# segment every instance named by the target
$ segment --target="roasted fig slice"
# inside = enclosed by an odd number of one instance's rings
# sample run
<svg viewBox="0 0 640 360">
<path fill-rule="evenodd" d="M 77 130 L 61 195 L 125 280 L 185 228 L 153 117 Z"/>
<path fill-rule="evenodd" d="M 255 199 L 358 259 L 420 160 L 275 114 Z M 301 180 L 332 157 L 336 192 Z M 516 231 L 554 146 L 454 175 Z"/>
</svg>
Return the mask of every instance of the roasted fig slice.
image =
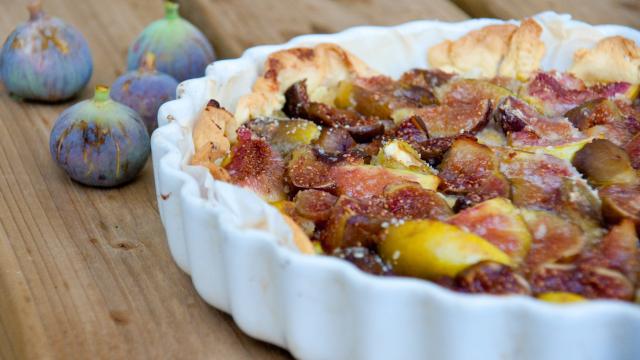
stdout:
<svg viewBox="0 0 640 360">
<path fill-rule="evenodd" d="M 437 106 L 428 107 L 417 109 L 411 113 L 415 116 L 419 116 L 425 123 L 430 136 L 435 138 L 456 136 L 463 133 L 474 134 L 482 130 L 487 124 L 489 120 L 491 112 L 490 101 L 475 98 L 465 102 L 460 101 L 456 103 L 452 102 Z"/>
<path fill-rule="evenodd" d="M 266 117 L 259 117 L 246 122 L 241 126 L 248 128 L 254 136 L 259 138 L 263 138 L 268 141 L 270 141 L 278 127 L 280 120 L 288 120 L 288 118 Z"/>
<path fill-rule="evenodd" d="M 336 248 L 351 246 L 356 246 L 375 247 L 381 241 L 384 229 L 383 222 L 392 217 L 390 213 L 385 210 L 383 200 L 378 198 L 356 199 L 345 196 L 341 196 L 330 211 L 330 215 L 323 228 L 317 233 L 317 237 L 320 241 L 324 250 L 329 253 L 333 252 Z"/>
<path fill-rule="evenodd" d="M 437 176 L 418 173 L 410 171 L 395 169 L 388 169 L 380 166 L 362 165 L 345 165 L 331 167 L 331 179 L 336 185 L 336 194 L 341 195 L 345 195 L 356 198 L 364 198 L 383 195 L 385 187 L 391 184 L 398 183 L 413 182 L 428 190 L 434 190 L 438 187 L 439 181 Z"/>
<path fill-rule="evenodd" d="M 413 116 L 400 123 L 397 127 L 395 131 L 395 136 L 400 139 L 414 146 L 422 143 L 428 140 L 429 136 L 427 128 L 424 122 L 421 118 L 416 116 Z"/>
<path fill-rule="evenodd" d="M 605 267 L 619 271 L 625 275 L 634 285 L 638 279 L 640 268 L 640 251 L 638 239 L 634 223 L 628 219 L 624 219 L 620 223 L 613 226 L 610 230 L 595 247 L 591 250 L 583 261 L 591 265 Z"/>
<path fill-rule="evenodd" d="M 300 146 L 307 145 L 319 137 L 321 128 L 317 125 L 310 121 L 299 119 L 277 118 L 260 118 L 247 122 L 245 125 L 255 136 L 263 138 L 277 151 L 284 156 L 288 154 L 294 149 Z"/>
<path fill-rule="evenodd" d="M 428 164 L 421 160 L 420 156 L 412 146 L 401 140 L 396 139 L 388 142 L 383 145 L 376 157 L 372 159 L 372 165 L 379 165 L 391 169 L 396 169 L 407 170 L 427 174 L 434 174 L 434 170 Z"/>
<path fill-rule="evenodd" d="M 288 116 L 292 118 L 301 118 L 310 120 L 321 126 L 332 127 L 356 127 L 355 132 L 359 136 L 367 136 L 373 132 L 379 131 L 380 126 L 376 118 L 366 117 L 352 110 L 336 108 L 323 103 L 310 101 L 306 87 L 306 81 L 302 80 L 290 86 L 285 92 L 285 104 L 282 111 Z M 384 127 L 382 124 L 382 132 L 384 132 Z M 367 127 L 366 129 L 357 127 Z"/>
<path fill-rule="evenodd" d="M 425 122 L 419 116 L 412 116 L 407 119 L 398 125 L 395 131 L 395 137 L 411 145 L 429 165 L 433 166 L 440 163 L 443 156 L 453 143 L 458 136 L 435 138 L 429 138 Z M 460 135 L 464 137 L 469 135 Z"/>
<path fill-rule="evenodd" d="M 376 215 L 368 215 L 356 214 L 347 217 L 344 227 L 341 247 L 364 246 L 374 248 L 381 241 L 381 237 L 384 230 L 384 225 L 387 220 Z"/>
<path fill-rule="evenodd" d="M 437 90 L 441 105 L 415 109 L 406 114 L 420 117 L 426 125 L 429 135 L 433 138 L 450 137 L 462 134 L 474 134 L 485 128 L 489 121 L 492 110 L 499 99 L 510 94 L 510 91 L 485 81 L 477 80 L 457 80 L 448 83 Z M 405 120 L 406 116 L 393 115 L 395 120 Z"/>
<path fill-rule="evenodd" d="M 602 214 L 605 220 L 611 224 L 615 224 L 626 218 L 628 218 L 636 224 L 636 228 L 640 226 L 640 185 L 617 184 L 604 187 L 599 190 L 599 194 L 602 201 Z"/>
<path fill-rule="evenodd" d="M 625 145 L 625 149 L 630 158 L 632 166 L 636 169 L 640 169 L 640 133 L 638 133 Z"/>
<path fill-rule="evenodd" d="M 269 202 L 273 202 L 285 199 L 284 184 L 284 173 L 285 171 L 284 162 L 279 153 L 273 150 L 271 146 L 263 139 L 253 139 L 249 130 L 245 128 L 240 128 L 238 132 L 238 141 L 231 149 L 230 157 L 228 158 L 224 167 L 227 171 L 233 184 L 249 188 L 259 194 Z"/>
<path fill-rule="evenodd" d="M 309 190 L 304 190 L 297 193 L 294 199 L 295 212 L 309 219 L 316 221 L 326 221 L 330 215 L 330 212 L 337 200 L 337 197 L 327 192 L 313 189 L 307 189 Z"/>
<path fill-rule="evenodd" d="M 531 106 L 522 100 L 511 96 L 504 99 L 498 106 L 494 114 L 494 118 L 507 136 L 507 141 L 509 145 L 519 148 L 546 152 L 548 146 L 567 146 L 577 143 L 577 146 L 570 147 L 569 149 L 578 148 L 573 151 L 577 151 L 585 138 L 566 118 L 560 117 L 547 117 L 540 114 Z M 570 158 L 571 154 L 564 156 L 564 158 Z M 550 155 L 556 155 L 557 152 Z"/>
<path fill-rule="evenodd" d="M 513 203 L 518 207 L 533 209 L 553 211 L 574 223 L 584 232 L 588 240 L 593 240 L 601 236 L 601 220 L 600 201 L 584 181 L 580 179 L 565 178 L 557 179 L 561 182 L 557 184 L 550 182 L 546 185 L 520 178 L 512 178 L 510 182 Z"/>
<path fill-rule="evenodd" d="M 626 94 L 631 85 L 627 83 L 611 83 L 604 86 L 598 85 L 587 87 L 583 81 L 568 73 L 561 73 L 554 71 L 548 72 L 539 72 L 534 76 L 530 80 L 522 89 L 522 94 L 538 100 L 545 113 L 551 115 L 558 115 L 563 114 L 579 105 L 589 101 L 601 98 L 611 98 L 621 94 Z"/>
<path fill-rule="evenodd" d="M 631 220 L 625 219 L 618 224 L 612 227 L 608 234 L 603 239 L 601 245 L 601 252 L 608 262 L 608 267 L 621 271 L 624 274 L 634 283 L 637 281 L 640 269 L 640 253 L 638 237 L 634 224 Z"/>
<path fill-rule="evenodd" d="M 598 98 L 586 102 L 566 112 L 564 115 L 575 127 L 581 131 L 584 131 L 595 126 L 624 120 L 622 114 L 616 105 L 614 101 L 604 98 Z"/>
<path fill-rule="evenodd" d="M 412 69 L 402 74 L 399 82 L 403 84 L 431 89 L 437 88 L 445 84 L 455 77 L 454 74 L 445 72 L 437 69 Z"/>
<path fill-rule="evenodd" d="M 640 124 L 634 116 L 632 107 L 620 99 L 613 100 L 605 98 L 599 98 L 594 100 L 588 101 L 568 111 L 565 115 L 574 125 L 586 135 L 590 137 L 607 139 L 619 146 L 626 144 L 636 133 L 640 131 Z"/>
<path fill-rule="evenodd" d="M 563 200 L 565 181 L 578 181 L 580 174 L 573 168 L 569 162 L 546 154 L 523 152 L 525 151 L 498 151 L 501 162 L 499 170 L 510 180 L 512 187 L 512 200 L 517 207 L 529 207 L 539 209 L 555 210 L 564 205 Z"/>
<path fill-rule="evenodd" d="M 460 78 L 448 82 L 447 84 L 439 88 L 437 92 L 438 97 L 441 103 L 448 104 L 457 104 L 461 102 L 467 102 L 471 100 L 485 100 L 489 101 L 491 107 L 494 109 L 501 100 L 509 96 L 515 95 L 513 92 L 506 88 L 486 80 L 472 79 L 464 79 Z"/>
<path fill-rule="evenodd" d="M 556 261 L 573 257 L 579 254 L 585 245 L 585 239 L 580 229 L 575 225 L 551 213 L 545 211 L 529 210 L 522 210 L 521 213 L 526 224 L 533 238 L 530 248 L 525 260 L 527 268 L 534 268 L 541 264 L 556 262 Z"/>
<path fill-rule="evenodd" d="M 411 220 L 389 228 L 385 238 L 379 245 L 379 252 L 383 259 L 392 265 L 393 272 L 400 275 L 413 276 L 428 279 L 435 279 L 445 276 L 454 277 L 461 271 L 469 266 L 484 260 L 489 260 L 504 264 L 511 265 L 511 259 L 503 252 L 486 240 L 472 233 L 466 232 L 455 226 L 434 220 Z"/>
<path fill-rule="evenodd" d="M 434 104 L 436 101 L 434 94 L 429 88 L 402 82 L 395 81 L 388 77 L 384 76 L 376 76 L 367 78 L 359 78 L 354 81 L 352 89 L 352 95 L 355 106 L 355 110 L 364 115 L 368 116 L 372 116 L 383 119 L 390 119 L 393 113 L 396 109 L 407 108 L 417 108 Z"/>
<path fill-rule="evenodd" d="M 499 163 L 497 157 L 489 147 L 479 144 L 474 138 L 459 137 L 452 145 L 445 155 L 443 160 L 439 167 L 440 171 L 439 176 L 442 180 L 441 189 L 448 194 L 469 195 L 475 195 L 472 202 L 476 203 L 498 196 L 509 197 L 509 183 L 499 171 Z"/>
<path fill-rule="evenodd" d="M 631 282 L 623 275 L 617 271 L 601 267 L 596 267 L 585 265 L 584 266 L 569 264 L 547 264 L 537 268 L 529 275 L 529 282 L 534 294 L 543 294 L 551 292 L 566 292 L 580 295 L 585 298 L 603 298 L 624 300 L 631 301 L 634 297 L 634 288 Z"/>
<path fill-rule="evenodd" d="M 456 139 L 464 137 L 473 138 L 468 135 L 460 135 L 449 137 L 433 138 L 429 139 L 417 147 L 422 159 L 426 161 L 430 166 L 436 166 L 441 163 L 445 153 L 450 149 Z"/>
<path fill-rule="evenodd" d="M 332 255 L 350 262 L 363 271 L 375 275 L 392 275 L 391 267 L 382 260 L 380 256 L 373 251 L 365 247 L 347 247 L 334 250 Z"/>
<path fill-rule="evenodd" d="M 384 134 L 385 130 L 384 123 L 379 121 L 366 121 L 368 122 L 353 125 L 349 125 L 346 129 L 353 138 L 355 140 L 360 143 L 364 143 L 369 142 L 375 138 Z"/>
<path fill-rule="evenodd" d="M 342 128 L 323 128 L 321 133 L 316 143 L 319 149 L 325 154 L 336 156 L 345 153 L 355 146 L 356 144 L 352 137 L 346 129 Z"/>
<path fill-rule="evenodd" d="M 315 153 L 311 147 L 307 146 L 296 149 L 292 152 L 291 160 L 287 163 L 286 172 L 289 183 L 295 188 L 304 189 L 331 189 L 335 187 L 335 183 L 330 176 L 331 165 L 318 159 Z"/>
<path fill-rule="evenodd" d="M 391 184 L 386 187 L 384 191 L 384 197 L 386 201 L 386 207 L 395 217 L 405 219 L 431 219 L 444 220 L 450 217 L 453 213 L 451 209 L 443 197 L 434 191 L 425 189 L 415 183 L 401 183 L 397 184 Z"/>
<path fill-rule="evenodd" d="M 491 261 L 482 261 L 467 268 L 458 274 L 454 280 L 454 289 L 458 291 L 470 293 L 482 293 L 498 295 L 507 295 L 512 294 L 531 295 L 531 290 L 529 284 L 522 276 L 516 273 L 512 267 L 499 263 Z"/>
<path fill-rule="evenodd" d="M 498 197 L 480 203 L 472 207 L 463 210 L 448 220 L 448 222 L 465 230 L 481 236 L 503 251 L 511 257 L 516 264 L 520 263 L 526 255 L 532 241 L 532 237 L 524 221 L 518 211 L 508 199 Z"/>
<path fill-rule="evenodd" d="M 515 150 L 505 150 L 499 149 L 497 153 L 501 162 L 500 170 L 509 178 L 523 178 L 544 186 L 551 185 L 558 185 L 562 182 L 562 178 L 570 177 L 571 178 L 580 178 L 580 174 L 573 168 L 569 162 L 546 154 L 537 153 Z"/>
<path fill-rule="evenodd" d="M 524 178 L 511 178 L 509 181 L 511 185 L 511 198 L 515 207 L 552 210 L 555 209 L 559 201 L 559 188 L 555 187 L 551 188 L 545 186 L 541 184 L 537 184 Z"/>
<path fill-rule="evenodd" d="M 395 87 L 395 83 L 391 78 L 384 76 L 375 76 L 377 77 L 355 79 L 352 90 L 352 95 L 356 111 L 364 115 L 371 116 L 375 116 L 379 118 L 390 118 L 395 104 L 393 94 Z"/>
<path fill-rule="evenodd" d="M 556 202 L 554 211 L 578 226 L 583 232 L 588 242 L 594 241 L 602 236 L 602 227 L 601 202 L 595 191 L 591 189 L 587 183 L 582 179 L 564 178 L 562 185 L 559 189 L 559 201 Z"/>
<path fill-rule="evenodd" d="M 306 86 L 306 80 L 302 80 L 291 85 L 284 93 L 285 99 L 285 104 L 282 111 L 290 118 L 309 118 L 308 109 L 310 102 Z"/>
<path fill-rule="evenodd" d="M 374 119 L 365 118 L 354 111 L 334 108 L 322 103 L 312 102 L 308 105 L 305 118 L 314 122 L 319 125 L 328 127 L 347 126 L 355 126 L 359 124 L 376 122 Z"/>
<path fill-rule="evenodd" d="M 572 162 L 576 169 L 584 175 L 593 186 L 604 186 L 614 184 L 633 184 L 638 182 L 638 176 L 636 170 L 632 167 L 630 159 L 627 153 L 622 149 L 608 140 L 602 139 L 595 139 L 594 141 L 584 146 L 581 150 L 576 153 Z"/>
</svg>

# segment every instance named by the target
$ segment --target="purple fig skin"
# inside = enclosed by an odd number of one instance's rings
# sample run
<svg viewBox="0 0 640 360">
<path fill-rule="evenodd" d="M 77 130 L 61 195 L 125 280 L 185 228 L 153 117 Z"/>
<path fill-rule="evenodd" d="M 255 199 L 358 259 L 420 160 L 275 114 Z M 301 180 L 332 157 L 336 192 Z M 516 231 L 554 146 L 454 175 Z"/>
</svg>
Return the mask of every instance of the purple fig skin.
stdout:
<svg viewBox="0 0 640 360">
<path fill-rule="evenodd" d="M 110 92 L 112 99 L 130 107 L 141 116 L 150 134 L 157 128 L 157 115 L 159 107 L 167 101 L 175 99 L 176 89 L 178 85 L 177 81 L 170 76 L 166 74 L 156 71 L 154 63 L 154 55 L 148 54 L 143 64 L 138 70 L 128 72 L 120 77 L 112 84 Z"/>
<path fill-rule="evenodd" d="M 86 185 L 98 187 L 111 187 L 120 185 L 132 180 L 144 166 L 150 152 L 150 139 L 143 122 L 137 113 L 131 109 L 110 99 L 108 86 L 97 86 L 94 99 L 82 101 L 65 110 L 58 118 L 52 129 L 50 139 L 50 152 L 53 159 L 73 180 Z"/>
<path fill-rule="evenodd" d="M 58 18 L 45 15 L 37 2 L 29 6 L 31 17 L 28 21 L 18 26 L 7 38 L 0 54 L 0 78 L 9 92 L 15 96 L 29 100 L 53 102 L 65 100 L 73 96 L 83 89 L 90 79 L 92 72 L 92 59 L 87 42 L 79 31 Z"/>
</svg>

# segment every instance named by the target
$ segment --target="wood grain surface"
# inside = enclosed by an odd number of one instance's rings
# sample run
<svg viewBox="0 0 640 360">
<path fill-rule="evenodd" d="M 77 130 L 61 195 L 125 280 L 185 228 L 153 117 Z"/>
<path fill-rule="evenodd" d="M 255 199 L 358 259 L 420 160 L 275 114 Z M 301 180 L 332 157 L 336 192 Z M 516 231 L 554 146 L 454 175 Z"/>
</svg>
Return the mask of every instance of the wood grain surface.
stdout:
<svg viewBox="0 0 640 360">
<path fill-rule="evenodd" d="M 252 339 L 241 333 L 229 317 L 204 303 L 195 292 L 188 276 L 182 273 L 171 259 L 158 214 L 150 162 L 134 183 L 117 189 L 101 190 L 81 186 L 70 181 L 51 161 L 48 149 L 49 130 L 59 113 L 73 102 L 53 105 L 15 101 L 0 88 L 0 359 L 147 359 L 178 358 L 201 359 L 280 359 L 290 357 L 286 351 Z M 357 24 L 393 24 L 420 18 L 459 20 L 465 18 L 464 13 L 445 0 L 432 1 L 396 0 L 312 1 L 186 0 L 181 2 L 186 14 L 205 30 L 222 57 L 237 56 L 245 47 L 260 43 L 281 42 L 295 35 L 311 32 L 332 32 Z M 124 69 L 127 46 L 148 22 L 161 16 L 161 2 L 157 0 L 88 0 L 82 1 L 46 0 L 45 9 L 79 28 L 88 40 L 94 57 L 94 73 L 91 84 L 75 101 L 89 97 L 95 84 L 112 82 Z M 0 12 L 0 36 L 6 37 L 13 28 L 27 17 L 23 1 L 6 1 Z"/>
<path fill-rule="evenodd" d="M 551 10 L 561 13 L 569 13 L 576 19 L 595 24 L 618 24 L 640 28 L 640 0 L 515 0 L 452 0 L 473 17 L 491 17 L 507 19 L 517 19 L 535 14 L 542 11 Z"/>
<path fill-rule="evenodd" d="M 237 57 L 246 48 L 261 44 L 280 43 L 298 35 L 310 33 L 333 33 L 355 25 L 392 25 L 419 19 L 438 19 L 452 21 L 467 19 L 467 15 L 447 0 L 289 0 L 258 1 L 248 0 L 182 0 L 181 5 L 185 14 L 214 42 L 217 53 L 222 57 Z"/>
</svg>

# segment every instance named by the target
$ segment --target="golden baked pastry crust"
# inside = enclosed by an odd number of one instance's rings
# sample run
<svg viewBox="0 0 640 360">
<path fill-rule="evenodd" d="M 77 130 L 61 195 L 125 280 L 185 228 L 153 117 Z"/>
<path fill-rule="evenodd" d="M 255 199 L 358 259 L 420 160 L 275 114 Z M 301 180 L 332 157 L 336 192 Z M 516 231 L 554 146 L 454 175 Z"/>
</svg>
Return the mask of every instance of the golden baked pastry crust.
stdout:
<svg viewBox="0 0 640 360">
<path fill-rule="evenodd" d="M 509 40 L 517 28 L 514 24 L 504 24 L 502 25 L 491 25 L 470 32 L 461 38 L 455 41 L 446 40 L 430 49 L 428 59 L 431 66 L 441 69 L 446 71 L 483 77 L 495 77 L 500 63 L 507 52 Z"/>
<path fill-rule="evenodd" d="M 283 94 L 288 87 L 299 80 L 305 79 L 312 100 L 324 102 L 333 100 L 326 90 L 337 85 L 340 81 L 360 77 L 376 76 L 378 73 L 352 54 L 339 46 L 334 44 L 320 44 L 311 48 L 296 48 L 279 51 L 270 55 L 266 61 L 263 75 L 258 78 L 254 84 L 252 93 L 240 98 L 235 113 L 236 127 L 248 120 L 260 116 L 270 116 L 281 109 L 285 101 Z M 235 135 L 231 133 L 226 134 L 233 139 Z"/>
<path fill-rule="evenodd" d="M 428 54 L 428 61 L 432 67 L 473 77 L 487 77 L 504 76 L 522 78 L 526 79 L 534 71 L 538 69 L 545 50 L 544 45 L 540 39 L 542 28 L 533 19 L 525 19 L 519 27 L 512 24 L 490 25 L 470 32 L 456 41 L 447 40 L 431 48 Z"/>
<path fill-rule="evenodd" d="M 525 19 L 511 37 L 508 50 L 499 68 L 498 73 L 500 76 L 511 77 L 523 80 L 527 79 L 534 72 L 539 69 L 540 64 L 545 52 L 545 48 L 544 44 L 540 38 L 542 32 L 542 28 L 538 23 L 531 19 Z"/>
<path fill-rule="evenodd" d="M 640 83 L 640 47 L 632 40 L 619 36 L 602 38 L 592 49 L 579 49 L 574 55 L 574 63 L 568 71 L 576 76 L 590 83 L 610 81 L 625 81 L 634 84 Z"/>
<path fill-rule="evenodd" d="M 195 123 L 192 136 L 195 152 L 191 160 L 191 165 L 201 165 L 207 167 L 215 179 L 222 180 L 227 180 L 228 176 L 224 170 L 218 166 L 218 161 L 226 156 L 230 148 L 230 144 L 229 140 L 225 134 L 225 129 L 229 124 L 234 122 L 233 115 L 224 109 L 214 100 L 211 99 Z"/>
</svg>

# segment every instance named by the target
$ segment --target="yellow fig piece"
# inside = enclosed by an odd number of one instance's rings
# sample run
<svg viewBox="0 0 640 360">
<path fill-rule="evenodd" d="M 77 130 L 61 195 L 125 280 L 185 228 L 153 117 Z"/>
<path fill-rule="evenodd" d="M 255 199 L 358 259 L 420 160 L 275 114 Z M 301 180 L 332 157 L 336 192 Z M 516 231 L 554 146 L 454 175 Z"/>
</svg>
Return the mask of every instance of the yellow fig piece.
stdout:
<svg viewBox="0 0 640 360">
<path fill-rule="evenodd" d="M 436 191 L 440 183 L 440 178 L 434 175 L 426 174 L 419 173 L 414 171 L 398 169 L 387 169 L 390 173 L 399 177 L 405 180 L 417 182 L 424 189 Z"/>
<path fill-rule="evenodd" d="M 295 203 L 291 201 L 287 200 L 279 200 L 269 203 L 277 209 L 283 214 L 289 215 L 293 213 L 295 207 Z"/>
<path fill-rule="evenodd" d="M 397 109 L 396 109 L 392 112 L 391 117 L 395 124 L 398 124 L 402 122 L 412 116 L 415 115 L 416 109 L 414 108 L 399 108 Z"/>
<path fill-rule="evenodd" d="M 294 145 L 307 145 L 319 138 L 321 131 L 318 125 L 310 121 L 298 119 L 279 122 L 278 126 L 273 136 L 272 142 L 275 144 L 284 143 L 288 143 Z"/>
<path fill-rule="evenodd" d="M 428 164 L 421 159 L 417 151 L 407 143 L 401 140 L 396 139 L 386 143 L 379 151 L 376 157 L 372 161 L 372 165 L 379 165 L 391 169 L 407 170 L 427 174 L 434 174 L 435 172 Z"/>
<path fill-rule="evenodd" d="M 520 263 L 526 255 L 532 242 L 532 237 L 528 229 L 517 208 L 513 205 L 509 199 L 498 197 L 483 202 L 472 207 L 463 210 L 448 220 L 448 222 L 461 228 L 481 236 L 506 253 L 516 262 Z"/>
<path fill-rule="evenodd" d="M 536 297 L 540 300 L 553 303 L 557 303 L 562 304 L 580 302 L 587 301 L 584 297 L 573 293 L 565 292 L 547 292 L 541 294 Z"/>
<path fill-rule="evenodd" d="M 339 82 L 336 92 L 336 96 L 334 102 L 335 106 L 339 108 L 344 109 L 349 108 L 354 106 L 354 102 L 352 98 L 353 88 L 353 84 L 349 81 L 344 80 Z"/>
<path fill-rule="evenodd" d="M 558 158 L 563 159 L 571 162 L 575 154 L 583 148 L 586 144 L 591 143 L 594 139 L 594 137 L 589 137 L 584 139 L 556 146 L 527 146 L 520 148 L 523 150 L 535 153 L 543 153 L 554 156 Z"/>
<path fill-rule="evenodd" d="M 379 245 L 379 252 L 383 259 L 391 264 L 395 273 L 402 275 L 413 276 L 428 279 L 435 279 L 441 276 L 454 276 L 469 266 L 484 260 L 489 260 L 511 266 L 511 259 L 506 254 L 486 240 L 472 233 L 466 232 L 455 226 L 434 220 L 415 220 L 405 222 L 397 226 L 390 227 L 383 242 Z"/>
<path fill-rule="evenodd" d="M 633 101 L 634 100 L 640 95 L 640 85 L 638 84 L 634 84 L 629 87 L 629 89 L 625 92 L 624 96 Z"/>
</svg>

